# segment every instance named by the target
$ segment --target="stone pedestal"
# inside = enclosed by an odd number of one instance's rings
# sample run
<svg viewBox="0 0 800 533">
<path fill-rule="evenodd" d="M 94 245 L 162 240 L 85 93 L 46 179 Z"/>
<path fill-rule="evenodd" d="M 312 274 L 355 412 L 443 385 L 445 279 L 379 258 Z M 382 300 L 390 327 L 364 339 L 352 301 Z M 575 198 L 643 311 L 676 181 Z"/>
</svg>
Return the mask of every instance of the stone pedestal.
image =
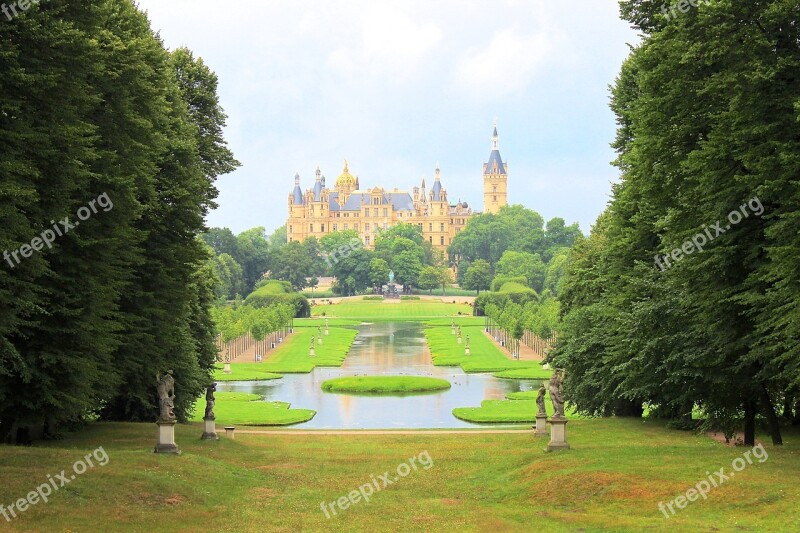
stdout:
<svg viewBox="0 0 800 533">
<path fill-rule="evenodd" d="M 216 432 L 215 423 L 215 419 L 210 419 L 204 418 L 204 431 L 200 439 L 207 440 L 220 440 Z"/>
<path fill-rule="evenodd" d="M 457 340 L 458 344 L 462 344 L 462 338 L 460 337 L 459 336 Z"/>
<path fill-rule="evenodd" d="M 547 416 L 543 415 L 537 414 L 536 419 L 536 424 L 533 426 L 534 430 L 534 436 L 548 436 L 547 426 L 546 428 L 547 420 Z"/>
<path fill-rule="evenodd" d="M 166 421 L 160 420 L 157 422 L 158 428 L 158 438 L 154 453 L 158 453 L 175 454 L 180 455 L 181 453 L 180 449 L 175 445 L 174 430 L 177 421 Z"/>
<path fill-rule="evenodd" d="M 232 426 L 229 426 L 224 428 L 226 433 L 226 437 L 230 438 L 231 440 L 235 439 L 235 430 L 236 428 Z"/>
<path fill-rule="evenodd" d="M 451 329 L 451 335 L 455 335 L 455 330 L 452 326 Z"/>
<path fill-rule="evenodd" d="M 329 329 L 326 325 L 325 334 L 327 337 L 329 334 Z"/>
<path fill-rule="evenodd" d="M 566 426 L 567 422 L 566 418 L 552 418 L 549 420 L 550 424 L 550 441 L 547 447 L 547 452 L 562 450 L 568 450 L 570 447 L 566 439 Z"/>
<path fill-rule="evenodd" d="M 313 345 L 310 350 L 310 352 L 309 356 L 311 357 L 315 357 L 315 351 L 313 347 Z"/>
<path fill-rule="evenodd" d="M 465 349 L 465 355 L 470 355 L 470 349 L 471 348 L 467 347 Z"/>
<path fill-rule="evenodd" d="M 223 371 L 225 374 L 229 374 L 232 373 L 231 366 L 232 365 L 228 362 L 227 361 L 224 365 Z"/>
<path fill-rule="evenodd" d="M 323 344 L 323 340 L 321 336 L 318 339 L 318 345 L 322 345 Z"/>
</svg>

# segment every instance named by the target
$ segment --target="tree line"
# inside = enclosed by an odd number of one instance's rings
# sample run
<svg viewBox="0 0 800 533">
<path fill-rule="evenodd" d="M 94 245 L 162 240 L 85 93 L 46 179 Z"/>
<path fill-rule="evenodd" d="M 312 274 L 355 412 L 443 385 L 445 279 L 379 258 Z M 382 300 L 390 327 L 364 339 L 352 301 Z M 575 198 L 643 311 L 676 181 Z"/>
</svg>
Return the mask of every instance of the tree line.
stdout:
<svg viewBox="0 0 800 533">
<path fill-rule="evenodd" d="M 216 196 L 215 178 L 239 166 L 221 136 L 226 116 L 218 103 L 216 76 L 186 48 L 168 52 L 145 16 L 128 0 L 102 0 L 86 3 L 52 0 L 0 24 L 0 250 L 27 250 L 44 230 L 72 216 L 71 228 L 15 265 L 2 264 L 0 279 L 0 442 L 19 442 L 50 435 L 89 418 L 152 421 L 157 417 L 156 376 L 171 370 L 180 384 L 174 412 L 184 421 L 196 398 L 211 381 L 210 374 L 217 353 L 210 313 L 215 283 L 206 247 L 198 238 Z M 105 195 L 114 208 L 76 223 L 80 208 Z"/>
<path fill-rule="evenodd" d="M 797 132 L 800 119 L 800 33 L 797 3 L 778 0 L 759 2 L 710 2 L 668 20 L 654 1 L 631 0 L 620 2 L 623 17 L 642 33 L 643 41 L 631 49 L 612 90 L 612 108 L 619 124 L 615 145 L 622 180 L 614 186 L 612 202 L 593 227 L 590 238 L 577 243 L 570 256 L 560 297 L 564 322 L 553 360 L 566 370 L 566 392 L 579 411 L 588 414 L 640 415 L 644 404 L 651 413 L 693 427 L 692 410 L 700 409 L 707 417 L 707 424 L 730 435 L 743 428 L 745 443 L 753 446 L 757 420 L 763 420 L 775 444 L 781 444 L 781 425 L 800 422 L 800 186 L 800 139 Z"/>
</svg>

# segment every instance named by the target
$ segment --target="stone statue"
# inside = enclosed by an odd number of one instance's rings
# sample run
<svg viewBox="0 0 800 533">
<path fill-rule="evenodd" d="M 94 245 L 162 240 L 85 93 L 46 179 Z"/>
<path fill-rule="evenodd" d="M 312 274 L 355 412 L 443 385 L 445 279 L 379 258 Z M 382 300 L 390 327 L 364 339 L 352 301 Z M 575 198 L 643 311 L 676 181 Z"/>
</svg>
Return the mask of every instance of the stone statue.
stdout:
<svg viewBox="0 0 800 533">
<path fill-rule="evenodd" d="M 394 281 L 395 276 L 394 272 L 390 270 L 389 275 L 389 282 L 391 285 Z"/>
<path fill-rule="evenodd" d="M 536 401 L 538 407 L 538 411 L 537 416 L 543 415 L 546 416 L 545 398 L 546 394 L 546 389 L 543 382 L 542 382 L 539 389 L 538 394 Z"/>
<path fill-rule="evenodd" d="M 311 338 L 311 348 L 313 351 L 314 346 L 315 336 L 312 335 Z"/>
<path fill-rule="evenodd" d="M 549 382 L 549 389 L 551 401 L 554 409 L 554 414 L 552 418 L 557 419 L 564 419 L 564 401 L 562 389 L 563 378 L 560 369 L 556 369 L 553 374 Z"/>
<path fill-rule="evenodd" d="M 158 382 L 158 387 L 157 387 L 159 398 L 160 414 L 159 421 L 166 422 L 172 422 L 176 420 L 173 410 L 175 397 L 175 381 L 170 370 L 163 376 L 157 376 Z"/>
<path fill-rule="evenodd" d="M 215 420 L 215 415 L 213 410 L 215 405 L 215 402 L 216 382 L 207 388 L 206 395 L 206 404 L 204 420 Z"/>
</svg>

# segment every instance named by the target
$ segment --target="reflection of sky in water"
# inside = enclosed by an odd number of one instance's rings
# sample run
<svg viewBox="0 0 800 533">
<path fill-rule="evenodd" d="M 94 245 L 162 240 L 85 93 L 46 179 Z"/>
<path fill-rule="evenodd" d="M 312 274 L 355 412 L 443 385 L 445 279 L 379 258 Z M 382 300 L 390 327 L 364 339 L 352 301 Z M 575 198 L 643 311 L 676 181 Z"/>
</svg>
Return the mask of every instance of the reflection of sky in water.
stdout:
<svg viewBox="0 0 800 533">
<path fill-rule="evenodd" d="M 478 407 L 485 399 L 504 399 L 507 393 L 538 388 L 538 382 L 499 379 L 487 374 L 466 374 L 458 367 L 434 367 L 424 351 L 424 339 L 422 323 L 379 323 L 359 326 L 359 333 L 342 368 L 318 368 L 309 374 L 286 374 L 282 379 L 262 382 L 235 382 L 218 384 L 218 390 L 226 392 L 235 391 L 261 394 L 266 400 L 290 402 L 293 408 L 308 408 L 318 412 L 313 420 L 292 427 L 307 429 L 329 429 L 348 428 L 371 429 L 410 428 L 457 428 L 478 426 L 457 419 L 451 414 L 454 407 Z M 333 377 L 360 375 L 415 375 L 440 377 L 451 382 L 452 388 L 442 392 L 404 396 L 370 396 L 326 393 L 320 389 L 322 382 Z"/>
</svg>

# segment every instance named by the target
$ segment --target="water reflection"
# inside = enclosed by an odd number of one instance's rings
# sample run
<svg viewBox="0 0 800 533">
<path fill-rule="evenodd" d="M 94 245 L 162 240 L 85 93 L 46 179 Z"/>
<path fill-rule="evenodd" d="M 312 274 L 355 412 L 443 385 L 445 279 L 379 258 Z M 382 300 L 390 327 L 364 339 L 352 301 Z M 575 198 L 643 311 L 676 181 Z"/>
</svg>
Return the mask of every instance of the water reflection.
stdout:
<svg viewBox="0 0 800 533">
<path fill-rule="evenodd" d="M 318 412 L 313 420 L 292 427 L 306 429 L 381 429 L 404 428 L 459 428 L 480 426 L 456 419 L 452 414 L 452 408 L 459 407 L 478 406 L 485 399 L 504 399 L 508 393 L 538 388 L 538 382 L 495 378 L 489 374 L 467 374 L 457 367 L 434 367 L 425 348 L 422 323 L 390 323 L 364 324 L 357 327 L 359 333 L 342 368 L 318 368 L 309 374 L 287 374 L 282 379 L 262 382 L 219 383 L 218 390 L 256 393 L 263 396 L 265 400 L 290 402 L 293 407 L 313 409 Z M 451 389 L 431 394 L 403 396 L 378 396 L 328 393 L 321 390 L 322 381 L 336 377 L 360 375 L 411 375 L 439 377 L 451 381 Z"/>
</svg>

